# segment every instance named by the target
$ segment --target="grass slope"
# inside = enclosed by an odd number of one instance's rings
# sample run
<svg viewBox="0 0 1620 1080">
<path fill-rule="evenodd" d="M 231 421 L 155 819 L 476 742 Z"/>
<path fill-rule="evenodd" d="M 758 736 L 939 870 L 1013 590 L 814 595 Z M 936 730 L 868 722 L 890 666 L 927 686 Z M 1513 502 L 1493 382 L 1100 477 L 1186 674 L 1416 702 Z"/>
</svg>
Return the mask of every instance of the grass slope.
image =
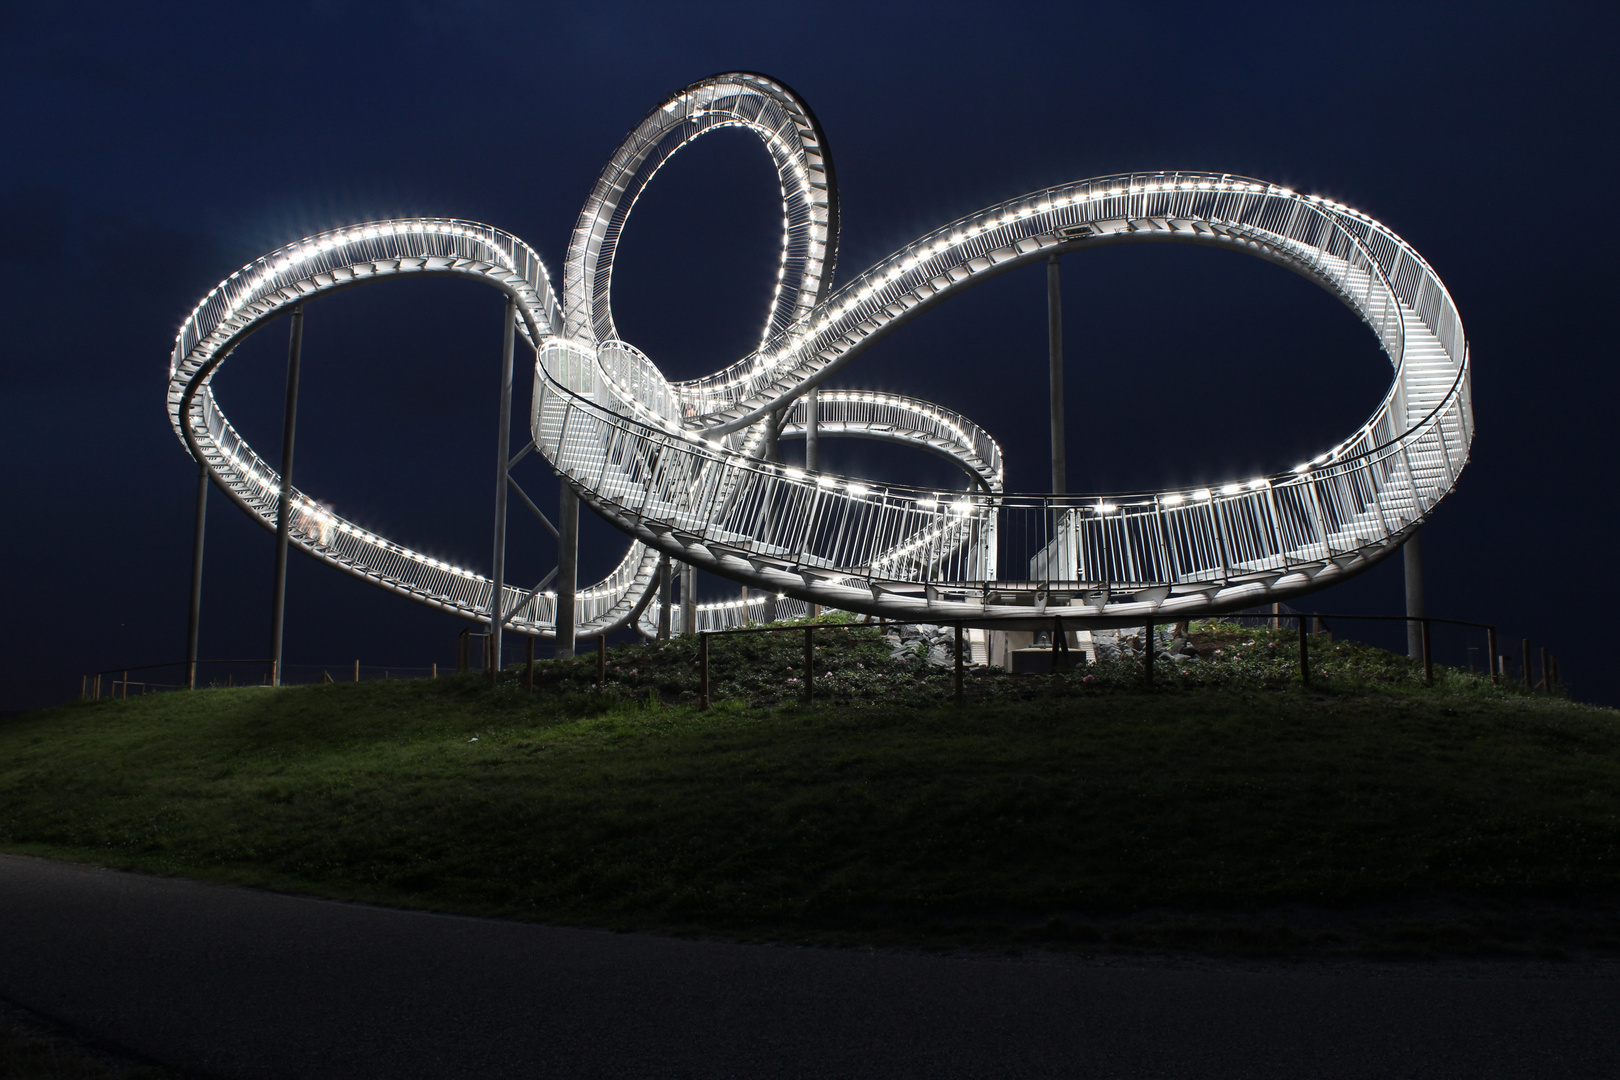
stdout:
<svg viewBox="0 0 1620 1080">
<path fill-rule="evenodd" d="M 0 722 L 0 848 L 345 898 L 585 925 L 831 942 L 1329 953 L 1615 950 L 1620 944 L 1620 726 L 1617 713 L 1446 672 L 1424 689 L 1402 658 L 1345 642 L 1313 651 L 1313 688 L 1298 688 L 1292 635 L 1213 625 L 1197 637 L 1205 660 L 1163 664 L 1156 690 L 1142 691 L 1134 664 L 1056 677 L 975 673 L 964 708 L 948 705 L 949 673 L 894 659 L 873 630 L 822 631 L 815 707 L 795 705 L 803 653 L 798 635 L 755 635 L 716 641 L 714 666 L 724 701 L 705 713 L 686 703 L 696 686 L 692 643 L 616 648 L 608 688 L 591 691 L 595 659 L 543 665 L 537 694 L 472 678 L 219 690 L 76 705 Z"/>
</svg>

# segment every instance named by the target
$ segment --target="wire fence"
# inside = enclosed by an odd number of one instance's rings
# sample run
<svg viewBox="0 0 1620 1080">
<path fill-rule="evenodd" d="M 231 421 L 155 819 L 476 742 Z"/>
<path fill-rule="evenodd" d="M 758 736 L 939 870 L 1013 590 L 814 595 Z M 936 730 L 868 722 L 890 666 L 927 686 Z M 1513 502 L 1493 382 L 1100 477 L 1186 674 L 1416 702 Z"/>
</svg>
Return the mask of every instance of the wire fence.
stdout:
<svg viewBox="0 0 1620 1080">
<path fill-rule="evenodd" d="M 1493 682 L 1549 692 L 1566 689 L 1560 665 L 1552 651 L 1525 638 L 1513 640 L 1500 635 L 1494 624 L 1421 616 L 1324 613 L 1277 604 L 1217 617 L 1215 621 L 1260 629 L 1296 629 L 1299 641 L 1299 679 L 1304 684 L 1311 682 L 1310 640 L 1352 636 L 1421 662 L 1425 682 L 1432 683 L 1436 664 L 1488 676 Z M 120 666 L 83 675 L 81 700 L 120 698 L 189 689 L 272 686 L 272 663 L 266 659 L 230 659 Z M 498 661 L 492 654 L 492 635 L 466 628 L 458 635 L 454 665 L 366 664 L 359 660 L 320 664 L 284 664 L 280 675 L 283 685 L 436 678 L 442 675 L 479 673 L 489 675 L 514 665 L 512 653 L 504 648 Z M 808 648 L 815 631 L 882 626 L 886 620 L 843 623 L 804 619 L 807 606 L 799 605 L 782 614 L 793 620 L 751 626 L 749 609 L 726 610 L 726 619 L 700 619 L 697 630 L 704 687 L 708 682 L 708 639 L 717 634 L 804 632 Z M 1146 684 L 1153 684 L 1153 653 L 1159 629 L 1181 625 L 1167 620 L 1144 623 L 1147 655 L 1143 670 Z M 956 628 L 955 697 L 961 701 L 961 669 L 974 663 L 965 649 L 964 624 L 943 623 Z M 1054 672 L 1068 667 L 1068 633 L 1051 633 Z M 535 637 L 523 636 L 521 662 L 527 667 L 526 687 L 534 688 Z M 1083 622 L 1053 614 L 1053 630 L 1085 629 Z M 1404 630 L 1414 628 L 1402 649 L 1378 630 Z M 598 670 L 605 674 L 608 644 L 601 636 L 596 643 Z M 804 694 L 811 697 L 813 673 L 808 666 Z"/>
<path fill-rule="evenodd" d="M 226 659 L 170 662 L 116 667 L 82 675 L 81 700 L 102 700 L 189 689 L 270 686 L 272 666 L 268 659 Z M 434 663 L 419 665 L 368 664 L 357 660 L 315 664 L 282 664 L 282 684 L 288 685 L 431 678 L 450 673 L 454 669 Z"/>
</svg>

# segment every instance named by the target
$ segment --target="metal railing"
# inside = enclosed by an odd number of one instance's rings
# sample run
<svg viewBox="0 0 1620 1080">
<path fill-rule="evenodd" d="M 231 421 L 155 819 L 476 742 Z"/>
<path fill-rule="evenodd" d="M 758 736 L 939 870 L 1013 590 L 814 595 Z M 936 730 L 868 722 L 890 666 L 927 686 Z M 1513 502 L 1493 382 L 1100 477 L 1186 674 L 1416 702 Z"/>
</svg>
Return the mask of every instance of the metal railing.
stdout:
<svg viewBox="0 0 1620 1080">
<path fill-rule="evenodd" d="M 988 618 L 1020 616 L 993 595 L 1043 608 L 1055 600 L 1123 618 L 1136 605 L 1200 608 L 1242 606 L 1259 594 L 1303 592 L 1387 552 L 1452 488 L 1472 435 L 1465 348 L 1449 297 L 1417 255 L 1372 220 L 1331 203 L 1250 181 L 1186 173 L 1092 181 L 1027 198 L 1024 210 L 992 208 L 993 222 L 951 232 L 951 286 L 990 269 L 998 249 L 974 238 L 996 228 L 1044 232 L 1051 248 L 1062 245 L 1079 215 L 1099 221 L 1133 198 L 1145 225 L 1125 214 L 1112 227 L 1115 239 L 1176 230 L 1203 205 L 1205 232 L 1189 226 L 1189 235 L 1252 248 L 1328 285 L 1370 323 L 1396 364 L 1396 381 L 1375 415 L 1350 439 L 1288 473 L 1195 490 L 1081 498 L 954 496 L 889 488 L 735 459 L 721 442 L 647 434 L 563 393 L 548 393 L 545 349 L 537 376 L 535 438 L 606 514 L 632 529 L 681 534 L 684 551 L 696 540 L 723 561 L 730 548 L 760 576 L 773 559 L 806 579 L 802 588 L 824 602 L 865 610 L 849 593 L 897 582 L 935 585 Z M 848 319 L 876 305 L 893 321 L 907 308 L 887 285 L 867 301 L 858 280 L 828 300 L 827 333 L 848 329 Z M 739 367 L 753 373 L 727 381 L 732 403 L 760 402 L 783 368 L 754 358 Z M 831 366 L 812 332 L 797 352 L 817 358 L 791 370 L 800 381 Z M 942 269 L 937 252 L 923 269 L 878 275 L 901 286 Z M 1029 580 L 996 581 L 996 565 L 1033 565 Z M 903 267 L 916 256 L 902 253 L 879 265 Z M 858 327 L 867 338 L 882 328 L 880 319 Z M 1097 240 L 1103 233 L 1089 224 L 1081 239 Z"/>
<path fill-rule="evenodd" d="M 939 405 L 906 396 L 879 392 L 823 389 L 819 394 L 818 432 L 823 436 L 846 436 L 887 441 L 917 446 L 945 457 L 966 469 L 988 493 L 1001 493 L 1003 486 L 1002 450 L 990 434 L 959 413 Z M 783 437 L 802 436 L 807 428 L 807 403 L 801 396 L 789 407 L 782 431 Z"/>
<path fill-rule="evenodd" d="M 373 222 L 319 234 L 274 251 L 238 271 L 205 297 L 180 329 L 171 360 L 169 413 L 178 434 L 226 493 L 267 528 L 274 528 L 279 506 L 280 474 L 251 448 L 220 411 L 210 384 L 215 372 L 236 345 L 283 310 L 311 296 L 405 274 L 472 277 L 520 299 L 521 331 L 530 341 L 548 339 L 562 324 L 540 258 L 519 239 L 489 226 L 452 219 L 422 218 Z M 492 586 L 488 577 L 385 539 L 295 489 L 290 540 L 311 555 L 367 581 L 433 607 L 466 616 L 488 617 Z M 583 635 L 607 632 L 625 624 L 656 571 L 658 554 L 634 543 L 620 564 L 602 581 L 579 591 L 576 606 L 578 624 Z M 550 634 L 555 621 L 554 596 L 505 585 L 502 610 L 513 614 L 509 625 L 529 633 Z M 638 368 L 636 357 L 623 350 L 614 354 L 624 374 Z M 645 390 L 646 382 L 626 375 L 632 388 Z"/>
<path fill-rule="evenodd" d="M 1019 624 L 1057 612 L 1121 625 L 1228 610 L 1311 591 L 1393 551 L 1455 483 L 1473 436 L 1467 345 L 1450 294 L 1417 252 L 1377 222 L 1340 204 L 1228 173 L 1135 173 L 1065 184 L 997 204 L 918 239 L 826 297 L 837 203 L 810 113 L 785 87 L 759 76 L 725 75 L 693 85 L 647 118 L 615 156 L 581 218 L 568 254 L 565 304 L 559 308 L 537 255 L 519 240 L 492 227 L 442 218 L 375 222 L 314 236 L 257 260 L 209 293 L 180 330 L 171 364 L 170 413 L 178 434 L 232 497 L 267 525 L 275 519 L 278 478 L 223 419 L 208 382 L 239 341 L 284 308 L 320 293 L 407 272 L 482 279 L 517 300 L 523 334 L 538 350 L 531 427 L 536 446 L 584 499 L 638 542 L 610 578 L 580 596 L 583 630 L 600 633 L 628 622 L 652 583 L 657 552 L 805 602 L 912 621 Z M 1170 241 L 1226 246 L 1277 262 L 1326 287 L 1366 320 L 1395 366 L 1392 387 L 1370 419 L 1346 440 L 1288 472 L 1200 489 L 1093 496 L 1005 496 L 998 490 L 950 493 L 880 485 L 756 460 L 760 419 L 793 403 L 894 328 L 952 294 L 1014 267 L 1091 245 Z M 783 267 L 761 349 L 712 377 L 671 385 L 639 350 L 613 339 L 608 299 L 614 247 L 636 195 L 666 159 L 707 129 L 746 126 L 767 142 L 783 181 L 788 222 Z M 299 493 L 293 540 L 319 558 L 422 602 L 475 617 L 489 611 L 489 579 L 371 535 Z M 938 445 L 983 476 L 1000 478 L 1000 451 L 988 436 L 951 411 L 829 390 L 823 399 L 871 433 L 889 412 L 923 418 Z M 517 629 L 546 633 L 550 597 L 505 587 Z"/>
</svg>

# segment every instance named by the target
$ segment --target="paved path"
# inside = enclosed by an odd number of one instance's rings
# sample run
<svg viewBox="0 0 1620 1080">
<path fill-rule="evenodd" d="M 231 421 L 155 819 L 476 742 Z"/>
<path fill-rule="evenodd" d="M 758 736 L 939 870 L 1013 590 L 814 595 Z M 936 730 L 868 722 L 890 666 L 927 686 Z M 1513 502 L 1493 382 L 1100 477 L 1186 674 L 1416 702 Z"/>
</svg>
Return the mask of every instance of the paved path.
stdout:
<svg viewBox="0 0 1620 1080">
<path fill-rule="evenodd" d="M 705 943 L 405 912 L 0 856 L 0 995 L 48 1017 L 164 1061 L 231 1078 L 677 1077 L 682 1078 L 994 1077 L 1221 1078 L 1616 1077 L 1620 1072 L 1620 966 L 1471 965 L 1467 966 L 1180 965 L 977 960 Z"/>
</svg>

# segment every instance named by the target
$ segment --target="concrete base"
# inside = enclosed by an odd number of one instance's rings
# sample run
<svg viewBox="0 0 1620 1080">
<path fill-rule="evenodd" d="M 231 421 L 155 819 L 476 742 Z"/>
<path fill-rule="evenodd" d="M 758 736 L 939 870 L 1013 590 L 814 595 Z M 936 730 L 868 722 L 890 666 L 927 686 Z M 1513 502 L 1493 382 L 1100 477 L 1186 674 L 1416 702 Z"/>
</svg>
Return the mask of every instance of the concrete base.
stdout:
<svg viewBox="0 0 1620 1080">
<path fill-rule="evenodd" d="M 1027 651 L 1050 652 L 1050 645 L 1035 646 L 1035 633 L 1031 631 L 1007 631 L 989 630 L 987 648 L 989 665 L 1009 672 L 1031 670 L 1021 666 L 1015 666 L 1015 654 Z M 1067 632 L 1071 654 L 1076 658 L 1074 662 L 1080 664 L 1094 661 L 1095 655 L 1091 631 L 1085 630 Z M 1050 660 L 1040 670 L 1044 672 L 1050 672 Z"/>
<path fill-rule="evenodd" d="M 1058 670 L 1071 670 L 1086 666 L 1088 659 L 1083 651 L 1073 650 L 1066 654 L 1061 652 L 1056 653 L 1048 646 L 1042 646 L 1015 650 L 1010 653 L 1011 661 L 1010 671 L 1014 673 L 1041 674 L 1050 674 L 1054 670 L 1053 665 L 1054 658 L 1059 662 Z"/>
</svg>

